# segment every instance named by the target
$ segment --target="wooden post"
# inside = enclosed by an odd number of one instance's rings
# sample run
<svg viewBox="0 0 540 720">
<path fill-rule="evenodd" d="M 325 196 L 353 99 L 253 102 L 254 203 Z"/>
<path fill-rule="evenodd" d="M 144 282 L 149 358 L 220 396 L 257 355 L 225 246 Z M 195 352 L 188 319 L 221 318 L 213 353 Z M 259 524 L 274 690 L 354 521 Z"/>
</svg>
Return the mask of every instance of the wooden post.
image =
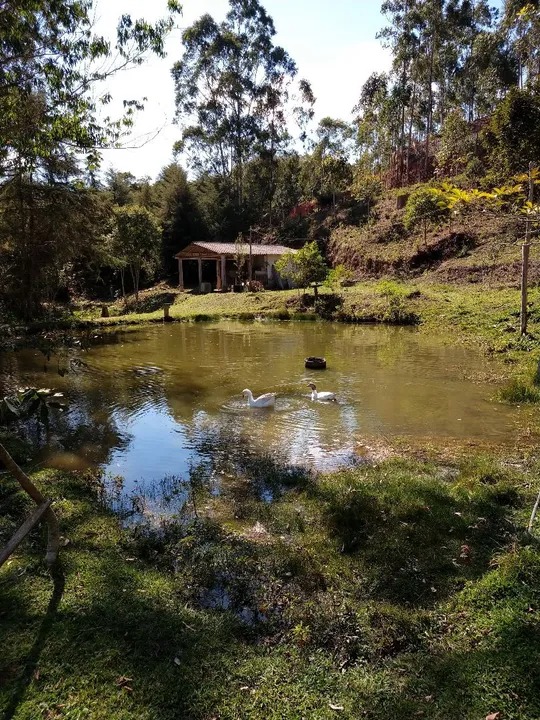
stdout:
<svg viewBox="0 0 540 720">
<path fill-rule="evenodd" d="M 202 259 L 200 258 L 198 258 L 198 276 L 199 290 L 202 283 Z"/>
<path fill-rule="evenodd" d="M 528 272 L 530 248 L 530 220 L 527 218 L 525 236 L 525 240 L 522 246 L 522 264 L 521 287 L 521 302 L 520 325 L 520 333 L 523 337 L 527 332 L 528 316 L 528 310 L 527 306 L 528 298 Z M 533 162 L 529 162 L 529 192 L 528 196 L 529 202 L 533 203 L 533 195 L 534 185 L 532 179 Z"/>
<path fill-rule="evenodd" d="M 48 527 L 48 542 L 45 560 L 48 565 L 52 566 L 57 558 L 60 545 L 60 533 L 57 519 L 55 514 L 47 500 L 29 478 L 16 463 L 4 447 L 0 443 L 0 459 L 5 467 L 19 483 L 23 489 L 34 501 L 38 506 L 42 506 L 44 511 L 43 516 L 47 523 Z"/>
<path fill-rule="evenodd" d="M 527 221 L 527 235 L 526 240 L 522 245 L 522 264 L 521 287 L 521 302 L 520 325 L 520 334 L 525 335 L 527 331 L 528 317 L 527 305 L 528 297 L 528 269 L 530 245 L 528 241 L 528 231 L 529 221 Z"/>
<path fill-rule="evenodd" d="M 169 314 L 170 309 L 171 305 L 170 303 L 166 303 L 163 305 L 164 321 L 165 322 L 170 322 L 173 320 L 172 319 Z"/>
<path fill-rule="evenodd" d="M 222 287 L 222 282 L 220 264 L 220 260 L 216 258 L 216 289 L 221 291 Z"/>
<path fill-rule="evenodd" d="M 51 504 L 51 500 L 47 500 L 39 506 L 38 505 L 32 514 L 21 526 L 15 533 L 4 548 L 0 552 L 0 566 L 2 566 L 5 562 L 33 528 L 37 525 L 49 508 Z"/>
<path fill-rule="evenodd" d="M 179 289 L 184 292 L 184 286 L 183 265 L 183 261 L 180 257 L 178 260 L 179 270 Z"/>
<path fill-rule="evenodd" d="M 226 289 L 227 287 L 226 272 L 226 256 L 222 254 L 221 259 L 221 271 L 222 289 Z"/>
<path fill-rule="evenodd" d="M 250 283 L 252 280 L 252 271 L 253 267 L 252 258 L 252 229 L 250 226 L 249 235 L 249 252 L 248 273 L 248 277 Z"/>
</svg>

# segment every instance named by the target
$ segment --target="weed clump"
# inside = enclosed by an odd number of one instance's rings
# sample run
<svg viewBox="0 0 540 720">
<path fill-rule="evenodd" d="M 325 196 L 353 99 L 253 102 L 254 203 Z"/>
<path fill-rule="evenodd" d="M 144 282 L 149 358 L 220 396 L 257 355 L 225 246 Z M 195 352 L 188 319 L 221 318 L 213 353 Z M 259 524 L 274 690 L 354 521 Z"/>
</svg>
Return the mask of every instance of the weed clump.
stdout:
<svg viewBox="0 0 540 720">
<path fill-rule="evenodd" d="M 505 402 L 516 404 L 531 403 L 536 403 L 540 402 L 540 388 L 534 387 L 519 379 L 513 379 L 512 381 L 500 390 L 500 398 Z"/>
</svg>

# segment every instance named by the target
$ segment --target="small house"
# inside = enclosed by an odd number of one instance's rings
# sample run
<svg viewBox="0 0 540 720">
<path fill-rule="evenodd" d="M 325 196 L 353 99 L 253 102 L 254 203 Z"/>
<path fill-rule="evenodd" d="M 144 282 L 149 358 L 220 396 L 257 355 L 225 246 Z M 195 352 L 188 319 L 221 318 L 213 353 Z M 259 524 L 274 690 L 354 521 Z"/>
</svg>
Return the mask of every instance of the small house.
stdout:
<svg viewBox="0 0 540 720">
<path fill-rule="evenodd" d="M 283 288 L 289 286 L 286 280 L 281 278 L 275 267 L 275 262 L 284 254 L 296 251 L 282 245 L 225 243 L 200 241 L 192 243 L 175 255 L 179 266 L 179 289 L 185 289 L 184 278 L 189 275 L 193 278 L 197 278 L 198 283 L 192 283 L 195 287 L 220 290 L 225 291 L 238 282 L 240 273 L 238 265 L 242 266 L 241 273 L 244 279 L 259 281 L 265 288 Z M 196 266 L 198 272 L 192 273 Z"/>
</svg>

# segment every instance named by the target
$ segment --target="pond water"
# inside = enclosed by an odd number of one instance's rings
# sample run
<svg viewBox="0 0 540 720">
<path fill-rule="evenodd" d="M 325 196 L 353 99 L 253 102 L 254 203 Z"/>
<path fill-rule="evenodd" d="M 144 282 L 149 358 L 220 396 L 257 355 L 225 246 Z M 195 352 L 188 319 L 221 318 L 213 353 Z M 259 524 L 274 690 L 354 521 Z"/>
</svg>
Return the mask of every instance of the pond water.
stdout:
<svg viewBox="0 0 540 720">
<path fill-rule="evenodd" d="M 510 443 L 527 410 L 510 407 L 493 400 L 498 386 L 488 379 L 501 368 L 473 349 L 450 345 L 437 338 L 410 328 L 312 323 L 230 322 L 215 324 L 169 324 L 112 334 L 86 349 L 72 349 L 48 360 L 39 352 L 27 350 L 0 355 L 0 391 L 23 385 L 50 387 L 64 393 L 70 410 L 52 422 L 50 433 L 44 437 L 43 462 L 62 467 L 101 465 L 111 474 L 123 476 L 128 488 L 143 479 L 147 482 L 186 474 L 200 458 L 216 449 L 217 436 L 228 438 L 220 451 L 227 452 L 242 437 L 261 453 L 277 453 L 294 463 L 322 469 L 346 463 L 380 445 L 391 444 L 394 436 L 428 439 L 439 444 L 465 440 Z M 240 394 L 247 387 L 255 394 L 276 390 L 278 395 L 275 410 L 249 410 Z M 312 403 L 306 383 L 316 381 L 319 390 L 335 391 L 338 403 Z M 325 371 L 307 371 L 303 359 L 311 354 L 325 356 L 329 365 Z"/>
</svg>

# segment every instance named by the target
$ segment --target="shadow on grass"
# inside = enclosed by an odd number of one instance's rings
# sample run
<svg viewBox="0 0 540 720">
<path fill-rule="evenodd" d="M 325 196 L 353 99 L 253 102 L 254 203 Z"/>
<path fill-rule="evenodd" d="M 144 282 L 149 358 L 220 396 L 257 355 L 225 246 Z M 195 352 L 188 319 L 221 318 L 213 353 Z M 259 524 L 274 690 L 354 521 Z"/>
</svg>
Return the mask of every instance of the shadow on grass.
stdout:
<svg viewBox="0 0 540 720">
<path fill-rule="evenodd" d="M 430 606 L 462 586 L 464 582 L 478 577 L 487 570 L 494 550 L 508 543 L 514 531 L 511 518 L 515 507 L 520 501 L 516 490 L 503 479 L 484 482 L 480 478 L 465 486 L 438 478 L 435 471 L 400 463 L 388 463 L 377 469 L 368 469 L 361 474 L 348 472 L 342 473 L 323 483 L 318 490 L 319 497 L 325 504 L 325 515 L 331 532 L 340 545 L 343 553 L 352 555 L 362 567 L 370 596 L 402 603 L 412 603 L 417 606 Z"/>
<path fill-rule="evenodd" d="M 120 309 L 120 314 L 123 315 L 133 313 L 137 313 L 141 314 L 154 312 L 162 309 L 164 304 L 173 304 L 177 296 L 177 294 L 170 292 L 161 292 L 149 296 L 140 298 L 138 302 L 131 302 L 128 306 L 122 305 Z"/>
<path fill-rule="evenodd" d="M 33 576 L 11 591 L 11 606 L 1 620 L 15 616 L 8 654 L 19 677 L 3 687 L 10 718 L 75 716 L 84 706 L 91 718 L 135 717 L 139 720 L 223 717 L 279 717 L 256 706 L 243 675 L 247 667 L 264 689 L 261 702 L 283 709 L 282 717 L 317 716 L 311 709 L 320 705 L 324 690 L 310 688 L 310 671 L 319 661 L 324 681 L 341 688 L 352 710 L 363 699 L 367 718 L 408 717 L 482 717 L 495 710 L 519 719 L 538 716 L 539 605 L 540 560 L 536 547 L 528 554 L 506 552 L 498 568 L 493 569 L 494 551 L 507 546 L 517 534 L 511 518 L 520 498 L 506 471 L 480 464 L 449 473 L 428 464 L 393 462 L 318 478 L 290 472 L 290 468 L 255 451 L 231 458 L 224 445 L 222 463 L 231 462 L 250 491 L 241 526 L 230 532 L 214 519 L 198 518 L 158 528 L 156 532 L 119 531 L 113 517 L 100 509 L 88 493 L 73 506 L 63 525 L 72 542 L 65 551 L 66 591 L 37 619 L 32 593 Z M 78 476 L 66 476 L 57 493 L 81 498 Z M 30 627 L 36 636 L 26 653 L 21 639 Z M 270 500 L 261 495 L 261 487 L 277 490 Z M 245 503 L 233 493 L 233 509 Z"/>
<path fill-rule="evenodd" d="M 82 511 L 73 513 L 64 528 L 74 539 L 64 551 L 65 579 L 61 567 L 55 575 L 53 592 L 47 604 L 43 575 L 38 563 L 27 565 L 22 575 L 12 574 L 3 586 L 2 619 L 6 633 L 3 642 L 4 657 L 0 708 L 7 720 L 17 717 L 76 717 L 85 709 L 82 717 L 136 717 L 141 720 L 204 717 L 222 690 L 230 646 L 243 636 L 243 628 L 228 614 L 205 613 L 187 609 L 181 595 L 176 590 L 172 575 L 161 574 L 133 558 L 125 562 L 125 552 L 113 530 L 109 539 L 104 536 L 111 529 L 107 515 Z M 101 535 L 101 542 L 96 544 L 96 534 Z"/>
<path fill-rule="evenodd" d="M 59 560 L 51 572 L 53 584 L 53 590 L 45 614 L 37 632 L 35 640 L 29 653 L 23 661 L 24 669 L 20 677 L 15 684 L 13 692 L 5 710 L 4 720 L 12 720 L 26 691 L 34 676 L 42 653 L 56 618 L 65 587 L 65 577 L 61 563 Z"/>
</svg>

